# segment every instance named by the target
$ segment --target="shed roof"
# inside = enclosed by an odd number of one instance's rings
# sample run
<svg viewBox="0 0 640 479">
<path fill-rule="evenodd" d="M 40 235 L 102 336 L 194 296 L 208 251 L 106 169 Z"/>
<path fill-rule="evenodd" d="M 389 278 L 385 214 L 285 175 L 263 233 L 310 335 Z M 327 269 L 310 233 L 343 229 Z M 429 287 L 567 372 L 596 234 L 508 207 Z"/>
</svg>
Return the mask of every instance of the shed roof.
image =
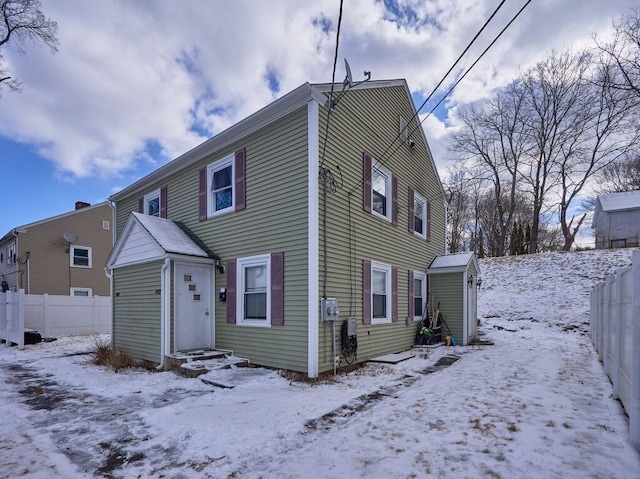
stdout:
<svg viewBox="0 0 640 479">
<path fill-rule="evenodd" d="M 474 252 L 461 252 L 463 253 L 458 253 L 436 256 L 427 269 L 428 272 L 433 273 L 456 272 L 466 270 L 470 263 L 473 263 L 478 275 L 480 271 Z"/>
<path fill-rule="evenodd" d="M 614 193 L 599 196 L 598 199 L 602 207 L 602 211 L 620 211 L 640 208 L 640 190 L 631 191 Z"/>
</svg>

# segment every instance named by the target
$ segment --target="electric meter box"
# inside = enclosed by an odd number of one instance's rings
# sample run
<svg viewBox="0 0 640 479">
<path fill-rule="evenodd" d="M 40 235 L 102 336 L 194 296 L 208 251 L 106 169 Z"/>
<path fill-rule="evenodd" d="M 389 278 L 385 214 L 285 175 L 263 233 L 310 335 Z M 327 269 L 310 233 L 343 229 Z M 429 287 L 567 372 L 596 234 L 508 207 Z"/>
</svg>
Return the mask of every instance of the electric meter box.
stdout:
<svg viewBox="0 0 640 479">
<path fill-rule="evenodd" d="M 339 315 L 338 302 L 336 298 L 326 298 L 322 300 L 321 306 L 322 312 L 322 320 L 325 322 L 330 322 L 337 321 Z"/>
</svg>

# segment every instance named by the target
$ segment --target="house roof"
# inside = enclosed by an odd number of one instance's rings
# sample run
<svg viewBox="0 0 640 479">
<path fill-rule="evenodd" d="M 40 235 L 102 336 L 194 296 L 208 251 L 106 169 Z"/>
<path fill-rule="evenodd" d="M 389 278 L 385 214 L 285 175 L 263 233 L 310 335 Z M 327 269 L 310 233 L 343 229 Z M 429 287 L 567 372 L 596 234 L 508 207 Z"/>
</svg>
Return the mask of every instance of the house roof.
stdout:
<svg viewBox="0 0 640 479">
<path fill-rule="evenodd" d="M 635 209 L 640 208 L 640 190 L 631 191 L 614 193 L 599 196 L 598 199 L 602 207 L 602 211 L 617 211 Z"/>
<path fill-rule="evenodd" d="M 307 82 L 276 100 L 244 119 L 180 156 L 129 186 L 111 196 L 110 201 L 117 201 L 138 192 L 153 183 L 164 179 L 176 172 L 197 162 L 203 158 L 224 148 L 293 111 L 313 100 L 324 106 L 333 87 L 335 93 L 340 92 L 343 83 L 325 83 L 311 84 Z M 410 103 L 415 111 L 415 106 L 405 79 L 394 80 L 379 80 L 363 82 L 352 87 L 351 91 L 370 89 L 394 87 L 403 87 Z M 434 172 L 438 175 L 436 166 L 423 130 L 419 128 L 420 133 L 429 154 L 429 158 Z M 438 180 L 443 199 L 445 197 L 442 185 Z"/>
<path fill-rule="evenodd" d="M 457 272 L 466 270 L 469 264 L 473 263 L 478 275 L 480 271 L 474 252 L 461 252 L 463 253 L 458 253 L 436 256 L 427 269 L 430 272 L 444 273 L 445 272 Z"/>
<path fill-rule="evenodd" d="M 142 214 L 137 212 L 132 212 L 129 216 L 122 231 L 107 260 L 106 265 L 107 269 L 150 261 L 163 258 L 169 254 L 175 255 L 210 258 L 210 254 L 197 244 L 178 224 L 171 220 Z"/>
<path fill-rule="evenodd" d="M 81 208 L 68 212 L 33 222 L 17 226 L 13 228 L 0 239 L 0 243 L 4 241 L 16 231 L 19 233 L 31 227 L 37 226 L 45 223 L 61 219 L 70 216 L 83 213 L 90 210 L 101 207 L 107 206 L 110 208 L 112 208 L 111 204 L 107 201 L 103 202 Z"/>
</svg>

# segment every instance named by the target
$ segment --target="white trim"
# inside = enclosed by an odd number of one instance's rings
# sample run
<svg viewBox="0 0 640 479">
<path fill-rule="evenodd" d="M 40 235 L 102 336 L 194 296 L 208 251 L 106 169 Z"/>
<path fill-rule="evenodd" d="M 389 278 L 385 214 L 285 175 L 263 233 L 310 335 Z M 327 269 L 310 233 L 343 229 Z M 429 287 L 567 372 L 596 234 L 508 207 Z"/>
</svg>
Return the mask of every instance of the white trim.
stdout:
<svg viewBox="0 0 640 479">
<path fill-rule="evenodd" d="M 393 176 L 390 170 L 382 165 L 376 160 L 372 158 L 371 183 L 371 214 L 388 222 L 392 222 L 393 196 Z M 385 177 L 385 205 L 386 215 L 383 215 L 374 210 L 374 170 L 376 170 Z"/>
<path fill-rule="evenodd" d="M 467 341 L 468 333 L 468 299 L 469 287 L 467 283 L 468 277 L 468 272 L 466 269 L 463 275 L 463 303 L 462 314 L 463 318 L 462 325 L 462 341 L 460 345 L 466 345 Z"/>
<path fill-rule="evenodd" d="M 69 250 L 70 263 L 70 267 L 85 269 L 92 269 L 92 247 L 88 246 L 74 245 L 70 245 Z M 75 249 L 82 250 L 88 250 L 88 265 L 80 265 L 74 264 L 74 256 L 75 258 L 74 251 Z"/>
<path fill-rule="evenodd" d="M 271 254 L 239 258 L 236 261 L 236 324 L 240 326 L 263 327 L 271 327 Z M 244 268 L 253 266 L 266 266 L 266 278 L 267 282 L 266 291 L 266 319 L 244 319 L 245 314 L 244 307 L 245 282 L 244 279 Z"/>
<path fill-rule="evenodd" d="M 93 296 L 92 289 L 93 288 L 75 287 L 70 287 L 70 296 L 79 297 L 89 297 Z M 85 296 L 86 295 L 76 295 L 75 292 L 85 292 L 89 293 Z"/>
<path fill-rule="evenodd" d="M 416 231 L 415 220 L 414 218 L 414 222 L 413 232 L 416 236 L 426 240 L 427 236 L 427 231 L 428 227 L 427 220 L 428 222 L 428 217 L 427 213 L 428 203 L 426 199 L 423 195 L 418 192 L 414 190 L 414 206 L 413 204 L 414 212 L 414 216 L 415 218 L 415 211 L 416 201 L 423 202 L 422 223 L 422 233 Z"/>
<path fill-rule="evenodd" d="M 158 199 L 158 215 L 151 215 L 151 216 L 155 216 L 160 217 L 160 212 L 162 208 L 161 199 L 160 189 L 157 189 L 143 196 L 143 213 L 146 215 L 150 215 L 149 208 L 149 202 L 154 199 Z"/>
<path fill-rule="evenodd" d="M 319 373 L 319 184 L 317 176 L 319 169 L 319 104 L 315 101 L 309 101 L 307 105 L 308 115 L 308 220 L 308 356 L 307 376 L 311 378 L 317 377 Z"/>
<path fill-rule="evenodd" d="M 170 312 L 171 296 L 170 286 L 171 282 L 171 261 L 169 258 L 165 258 L 163 265 L 161 268 L 161 355 L 159 369 L 164 368 L 165 357 L 171 354 L 170 344 L 171 342 L 170 334 L 171 318 Z"/>
<path fill-rule="evenodd" d="M 371 312 L 371 324 L 386 324 L 392 322 L 392 303 L 393 299 L 392 290 L 392 269 L 391 265 L 371 261 Z M 384 318 L 374 318 L 374 308 L 373 299 L 374 293 L 373 288 L 374 274 L 374 270 L 382 271 L 386 274 L 385 283 L 386 309 Z"/>
<path fill-rule="evenodd" d="M 421 271 L 417 271 L 413 270 L 413 277 L 414 281 L 419 278 L 422 282 L 421 295 L 423 302 L 422 306 L 423 312 L 425 308 L 424 301 L 426 298 L 426 293 L 427 277 L 426 273 Z M 414 309 L 414 317 L 409 319 L 416 321 L 422 320 L 422 315 L 416 315 Z M 414 299 L 415 297 L 415 286 L 414 288 Z"/>
<path fill-rule="evenodd" d="M 235 211 L 235 201 L 236 187 L 235 182 L 236 178 L 235 165 L 235 153 L 231 153 L 225 157 L 207 165 L 206 173 L 207 173 L 206 191 L 207 197 L 207 218 L 211 218 L 228 212 Z M 216 211 L 212 191 L 212 174 L 218 171 L 226 168 L 231 165 L 231 205 L 223 209 Z"/>
</svg>

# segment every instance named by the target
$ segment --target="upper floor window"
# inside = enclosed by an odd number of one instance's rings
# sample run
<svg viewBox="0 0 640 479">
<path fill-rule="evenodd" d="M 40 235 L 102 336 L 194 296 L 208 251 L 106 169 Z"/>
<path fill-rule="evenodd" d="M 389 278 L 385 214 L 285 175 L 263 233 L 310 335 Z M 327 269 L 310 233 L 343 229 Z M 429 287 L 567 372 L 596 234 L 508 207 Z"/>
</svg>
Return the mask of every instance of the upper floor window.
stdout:
<svg viewBox="0 0 640 479">
<path fill-rule="evenodd" d="M 14 265 L 16 262 L 16 245 L 17 244 L 13 243 L 7 246 L 7 265 Z"/>
<path fill-rule="evenodd" d="M 92 268 L 92 249 L 91 247 L 71 245 L 70 248 L 70 266 L 74 267 L 87 268 Z"/>
<path fill-rule="evenodd" d="M 209 191 L 208 204 L 209 217 L 225 211 L 233 210 L 234 204 L 234 180 L 235 176 L 234 167 L 234 154 L 207 166 L 207 190 Z"/>
<path fill-rule="evenodd" d="M 143 213 L 147 215 L 153 216 L 160 217 L 160 189 L 148 194 L 144 196 L 144 209 Z"/>
<path fill-rule="evenodd" d="M 427 201 L 423 196 L 416 192 L 414 192 L 413 209 L 414 223 L 414 227 L 413 232 L 417 235 L 423 238 L 426 238 L 427 214 Z"/>
<path fill-rule="evenodd" d="M 167 187 L 166 185 L 145 195 L 139 199 L 138 211 L 146 215 L 165 218 L 167 217 Z M 109 229 L 109 223 L 103 221 L 103 229 Z"/>
<path fill-rule="evenodd" d="M 397 223 L 397 178 L 392 174 L 390 170 L 375 160 L 369 154 L 363 153 L 363 209 L 396 225 Z"/>
<path fill-rule="evenodd" d="M 231 211 L 238 211 L 246 208 L 245 195 L 245 150 L 243 149 L 227 156 L 201 169 L 199 173 L 199 220 L 202 221 L 220 214 Z"/>
</svg>

